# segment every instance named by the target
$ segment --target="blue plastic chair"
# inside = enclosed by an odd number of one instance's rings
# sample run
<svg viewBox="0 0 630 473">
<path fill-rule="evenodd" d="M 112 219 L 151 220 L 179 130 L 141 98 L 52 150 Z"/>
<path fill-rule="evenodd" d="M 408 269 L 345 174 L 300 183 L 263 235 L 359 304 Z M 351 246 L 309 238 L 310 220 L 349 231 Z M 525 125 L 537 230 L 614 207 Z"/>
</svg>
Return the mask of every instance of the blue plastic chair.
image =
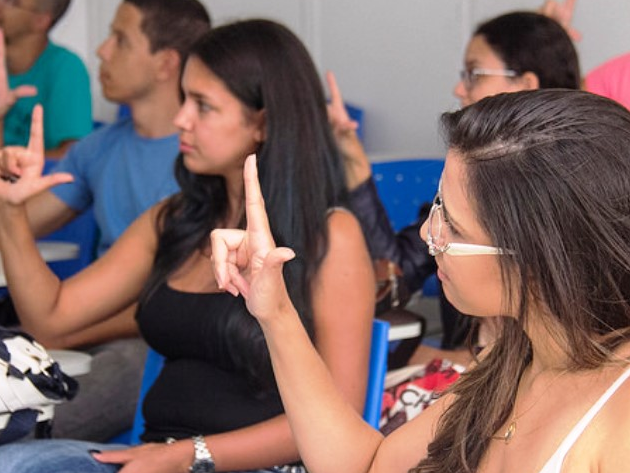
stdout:
<svg viewBox="0 0 630 473">
<path fill-rule="evenodd" d="M 363 417 L 366 422 L 376 429 L 378 429 L 381 412 L 385 378 L 387 370 L 387 360 L 389 348 L 388 337 L 390 323 L 380 320 L 374 320 L 373 326 L 370 357 L 370 361 L 366 397 L 364 408 Z"/>
<path fill-rule="evenodd" d="M 373 326 L 366 399 L 363 417 L 369 424 L 378 429 L 378 424 L 380 417 L 385 376 L 387 369 L 388 339 L 389 323 L 375 319 Z M 131 430 L 122 433 L 110 440 L 109 443 L 122 443 L 132 445 L 137 445 L 141 443 L 140 436 L 144 430 L 144 419 L 142 411 L 143 401 L 148 391 L 157 378 L 164 364 L 164 357 L 155 351 L 149 348 L 146 361 L 133 425 Z"/>
<path fill-rule="evenodd" d="M 444 159 L 412 159 L 373 163 L 372 168 L 374 178 L 379 195 L 390 219 L 391 226 L 398 231 L 417 220 L 420 207 L 425 203 L 432 201 L 437 191 L 439 181 L 444 165 Z M 436 276 L 430 276 L 423 287 L 423 294 L 427 296 L 438 296 L 438 282 Z"/>
<path fill-rule="evenodd" d="M 346 101 L 345 106 L 347 111 L 350 118 L 358 123 L 357 134 L 360 140 L 363 141 L 364 137 L 364 110 L 357 106 L 347 102 Z"/>
</svg>

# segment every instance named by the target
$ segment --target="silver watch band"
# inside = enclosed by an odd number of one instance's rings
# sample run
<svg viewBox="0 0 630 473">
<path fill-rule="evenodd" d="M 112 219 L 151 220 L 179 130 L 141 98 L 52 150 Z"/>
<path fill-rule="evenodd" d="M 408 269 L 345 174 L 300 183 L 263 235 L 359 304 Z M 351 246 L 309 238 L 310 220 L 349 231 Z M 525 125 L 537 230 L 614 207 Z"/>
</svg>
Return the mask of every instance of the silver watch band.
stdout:
<svg viewBox="0 0 630 473">
<path fill-rule="evenodd" d="M 202 435 L 197 435 L 192 437 L 192 439 L 195 451 L 195 458 L 193 463 L 189 469 L 190 472 L 197 473 L 209 473 L 214 472 L 214 461 L 212 455 L 207 447 L 205 439 Z"/>
</svg>

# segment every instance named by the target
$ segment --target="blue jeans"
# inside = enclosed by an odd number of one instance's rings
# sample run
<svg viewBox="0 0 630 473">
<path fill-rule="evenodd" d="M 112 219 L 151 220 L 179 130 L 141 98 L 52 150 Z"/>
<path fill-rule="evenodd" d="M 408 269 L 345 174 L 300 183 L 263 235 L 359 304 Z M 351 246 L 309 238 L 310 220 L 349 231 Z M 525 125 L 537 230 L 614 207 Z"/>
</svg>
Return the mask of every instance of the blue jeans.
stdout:
<svg viewBox="0 0 630 473">
<path fill-rule="evenodd" d="M 116 450 L 130 448 L 125 445 L 103 444 L 71 440 L 54 439 L 50 440 L 32 440 L 12 443 L 0 447 L 0 461 L 3 473 L 117 473 L 121 466 L 101 463 L 95 460 L 89 452 L 91 450 Z"/>
<path fill-rule="evenodd" d="M 117 473 L 121 466 L 110 464 L 104 464 L 99 462 L 92 457 L 89 450 L 117 450 L 130 448 L 126 445 L 104 444 L 72 440 L 53 439 L 49 440 L 31 440 L 12 443 L 0 447 L 0 467 L 2 473 Z M 292 473 L 292 469 L 271 468 L 252 471 L 246 473 Z"/>
</svg>

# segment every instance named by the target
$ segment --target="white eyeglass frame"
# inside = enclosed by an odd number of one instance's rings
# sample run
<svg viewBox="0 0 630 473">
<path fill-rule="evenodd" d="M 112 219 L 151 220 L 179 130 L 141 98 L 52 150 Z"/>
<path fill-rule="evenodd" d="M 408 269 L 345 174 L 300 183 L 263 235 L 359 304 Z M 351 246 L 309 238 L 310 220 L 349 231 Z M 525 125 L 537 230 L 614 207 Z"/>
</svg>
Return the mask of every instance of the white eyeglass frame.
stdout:
<svg viewBox="0 0 630 473">
<path fill-rule="evenodd" d="M 434 257 L 443 254 L 447 254 L 453 256 L 495 255 L 515 254 L 514 252 L 497 247 L 485 245 L 451 242 L 447 243 L 440 247 L 436 242 L 436 238 L 439 238 L 443 223 L 445 223 L 443 215 L 438 230 L 438 235 L 434 236 L 432 231 L 433 225 L 433 220 L 437 211 L 443 208 L 441 193 L 442 180 L 440 179 L 438 187 L 438 191 L 434 199 L 427 221 L 427 238 L 426 243 L 428 247 L 429 254 Z"/>
<path fill-rule="evenodd" d="M 469 90 L 475 86 L 479 77 L 488 76 L 496 76 L 513 78 L 518 76 L 517 72 L 511 69 L 502 69 L 480 68 L 474 68 L 470 69 L 464 69 L 460 71 L 460 77 L 466 89 Z"/>
</svg>

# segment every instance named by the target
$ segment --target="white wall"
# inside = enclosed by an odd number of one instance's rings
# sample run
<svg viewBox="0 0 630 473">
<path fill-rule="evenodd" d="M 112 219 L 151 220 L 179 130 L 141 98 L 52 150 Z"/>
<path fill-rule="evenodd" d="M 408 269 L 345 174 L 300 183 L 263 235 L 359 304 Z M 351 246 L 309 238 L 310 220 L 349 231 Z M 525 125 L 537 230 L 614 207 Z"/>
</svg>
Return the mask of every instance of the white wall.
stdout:
<svg viewBox="0 0 630 473">
<path fill-rule="evenodd" d="M 263 17 L 275 19 L 288 25 L 307 45 L 320 71 L 334 70 L 346 99 L 363 107 L 366 113 L 365 132 L 367 150 L 375 160 L 423 156 L 428 158 L 444 154 L 436 129 L 437 118 L 442 111 L 455 109 L 458 104 L 452 93 L 461 64 L 462 53 L 471 31 L 477 23 L 492 16 L 516 9 L 536 9 L 543 0 L 355 0 L 201 0 L 209 7 L 216 25 L 238 18 Z M 585 36 L 577 45 L 584 72 L 611 56 L 630 50 L 630 3 L 626 0 L 578 0 L 574 24 Z M 83 57 L 92 75 L 95 118 L 102 120 L 112 120 L 115 109 L 101 98 L 98 83 L 98 61 L 95 54 L 96 48 L 106 35 L 118 2 L 109 0 L 74 0 L 69 13 L 55 29 L 52 35 L 57 41 L 70 47 Z"/>
</svg>

